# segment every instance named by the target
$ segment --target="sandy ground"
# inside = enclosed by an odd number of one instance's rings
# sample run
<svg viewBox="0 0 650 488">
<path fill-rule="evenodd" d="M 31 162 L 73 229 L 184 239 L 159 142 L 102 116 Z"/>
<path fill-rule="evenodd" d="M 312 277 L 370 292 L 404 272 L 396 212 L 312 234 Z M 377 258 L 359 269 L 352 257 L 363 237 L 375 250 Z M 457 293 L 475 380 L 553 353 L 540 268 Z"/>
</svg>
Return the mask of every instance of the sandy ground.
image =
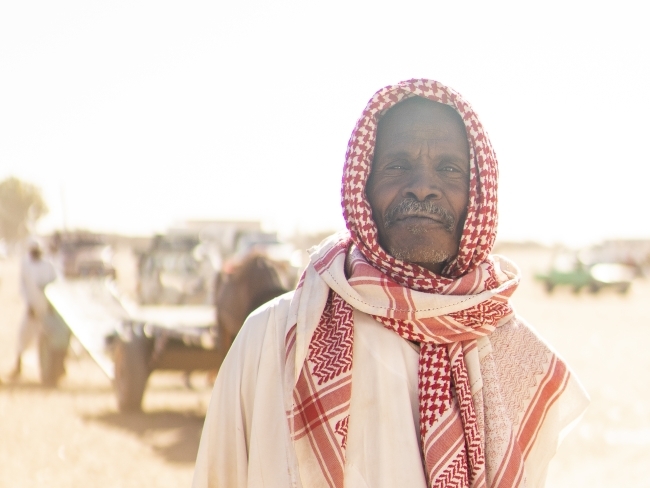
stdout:
<svg viewBox="0 0 650 488">
<path fill-rule="evenodd" d="M 197 373 L 191 378 L 195 391 L 185 388 L 180 372 L 154 372 L 147 387 L 143 404 L 144 413 L 123 414 L 118 412 L 111 382 L 78 344 L 73 342 L 66 365 L 67 373 L 59 388 L 52 390 L 42 388 L 39 384 L 37 357 L 33 348 L 24 356 L 24 375 L 17 383 L 7 383 L 6 376 L 13 364 L 17 328 L 23 309 L 18 290 L 18 263 L 13 260 L 0 262 L 0 374 L 5 382 L 0 387 L 0 488 L 26 488 L 37 487 L 68 488 L 179 487 L 190 486 L 203 421 L 211 390 L 204 375 Z M 133 286 L 127 268 L 127 290 Z"/>
<path fill-rule="evenodd" d="M 92 360 L 81 351 L 70 355 L 67 364 L 68 373 L 58 390 L 47 390 L 39 386 L 35 353 L 27 353 L 24 377 L 19 382 L 0 385 L 0 487 L 106 488 L 151 486 L 160 487 L 181 487 L 190 485 L 202 424 L 210 393 L 203 376 L 197 374 L 193 381 L 196 390 L 186 390 L 178 373 L 153 373 L 144 401 L 144 414 L 118 414 L 111 384 Z M 650 369 L 650 355 L 644 350 L 650 342 L 650 281 L 636 281 L 627 297 L 611 293 L 573 295 L 570 291 L 560 290 L 548 297 L 532 278 L 533 271 L 545 267 L 549 259 L 547 252 L 515 250 L 506 253 L 522 267 L 524 280 L 514 298 L 514 306 L 555 348 L 569 363 L 591 395 L 592 403 L 581 421 L 565 440 L 550 468 L 547 487 L 650 487 L 650 475 L 644 472 L 650 459 L 650 383 L 644 376 Z M 11 369 L 17 326 L 23 309 L 17 288 L 17 263 L 13 260 L 0 261 L 0 377 Z"/>
</svg>

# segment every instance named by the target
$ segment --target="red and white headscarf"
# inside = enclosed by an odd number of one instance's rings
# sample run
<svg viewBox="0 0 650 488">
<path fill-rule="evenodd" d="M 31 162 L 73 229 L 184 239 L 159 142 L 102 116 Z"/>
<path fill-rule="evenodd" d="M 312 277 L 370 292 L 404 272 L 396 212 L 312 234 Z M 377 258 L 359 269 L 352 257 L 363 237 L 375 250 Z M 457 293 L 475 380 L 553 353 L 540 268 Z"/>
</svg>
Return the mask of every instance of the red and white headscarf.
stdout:
<svg viewBox="0 0 650 488">
<path fill-rule="evenodd" d="M 343 176 L 342 199 L 344 217 L 353 242 L 361 251 L 368 261 L 396 281 L 416 290 L 449 293 L 448 288 L 453 285 L 456 279 L 485 263 L 494 244 L 497 224 L 497 161 L 489 140 L 478 118 L 468 103 L 455 91 L 435 81 L 427 80 L 409 80 L 380 90 L 373 96 L 356 125 L 349 142 Z M 451 106 L 461 117 L 466 129 L 470 153 L 470 182 L 467 215 L 456 258 L 448 265 L 441 276 L 417 265 L 398 260 L 385 252 L 379 245 L 376 225 L 372 218 L 372 211 L 365 195 L 365 188 L 372 166 L 378 121 L 391 107 L 406 99 L 417 96 Z"/>
<path fill-rule="evenodd" d="M 487 136 L 474 112 L 458 93 L 434 80 L 408 80 L 382 89 L 371 98 L 356 126 L 348 145 L 343 177 L 342 197 L 343 211 L 349 233 L 329 248 L 312 264 L 320 275 L 344 254 L 348 267 L 350 284 L 358 284 L 359 293 L 384 293 L 391 302 L 406 304 L 373 318 L 404 338 L 420 344 L 419 378 L 420 428 L 426 473 L 431 487 L 455 486 L 476 487 L 486 486 L 484 443 L 478 428 L 465 361 L 466 352 L 476 347 L 476 339 L 489 334 L 514 314 L 507 300 L 516 287 L 516 281 L 504 287 L 489 256 L 495 239 L 497 220 L 497 161 Z M 415 264 L 399 260 L 386 253 L 379 245 L 377 229 L 364 191 L 372 166 L 378 121 L 391 107 L 414 95 L 452 106 L 464 121 L 470 148 L 470 177 L 468 209 L 457 255 L 439 275 Z M 308 352 L 293 392 L 293 408 L 288 414 L 294 441 L 307 436 L 329 486 L 343 487 L 347 421 L 351 391 L 353 328 L 353 306 L 331 290 L 317 327 L 310 340 Z M 497 289 L 489 298 L 464 309 L 442 315 L 425 317 L 408 308 L 423 293 L 472 296 Z M 291 362 L 295 340 L 295 326 L 287 335 L 287 365 Z"/>
</svg>

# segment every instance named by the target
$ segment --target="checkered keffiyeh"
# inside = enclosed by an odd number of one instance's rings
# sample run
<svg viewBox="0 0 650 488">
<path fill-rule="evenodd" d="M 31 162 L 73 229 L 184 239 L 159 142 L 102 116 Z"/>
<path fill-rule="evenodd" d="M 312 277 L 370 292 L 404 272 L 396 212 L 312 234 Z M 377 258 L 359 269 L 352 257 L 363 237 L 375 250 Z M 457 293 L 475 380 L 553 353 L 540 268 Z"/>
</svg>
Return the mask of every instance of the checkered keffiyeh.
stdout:
<svg viewBox="0 0 650 488">
<path fill-rule="evenodd" d="M 456 279 L 486 262 L 495 240 L 497 223 L 497 160 L 487 135 L 469 104 L 455 91 L 437 82 L 428 80 L 411 80 L 381 89 L 373 96 L 356 125 L 348 144 L 343 177 L 342 196 L 343 214 L 353 242 L 361 251 L 368 261 L 397 282 L 413 289 L 448 294 L 455 294 L 452 289 L 456 283 Z M 372 218 L 372 211 L 365 195 L 365 186 L 371 171 L 378 120 L 392 107 L 403 100 L 417 96 L 451 106 L 461 116 L 466 129 L 470 152 L 470 181 L 468 211 L 456 258 L 448 264 L 441 276 L 415 264 L 398 260 L 388 254 L 379 246 L 377 228 Z"/>
<path fill-rule="evenodd" d="M 350 285 L 361 294 L 383 296 L 393 305 L 385 315 L 374 315 L 375 319 L 404 338 L 420 344 L 419 376 L 420 428 L 426 473 L 431 487 L 486 487 L 484 444 L 479 431 L 464 358 L 468 350 L 476 347 L 476 339 L 489 334 L 513 313 L 508 301 L 517 284 L 511 285 L 478 304 L 456 312 L 434 317 L 420 318 L 416 312 L 417 294 L 472 295 L 499 288 L 500 284 L 489 255 L 494 242 L 497 222 L 497 162 L 489 141 L 476 115 L 459 94 L 437 82 L 428 80 L 411 80 L 381 89 L 371 99 L 358 122 L 349 142 L 344 170 L 342 194 L 343 211 L 349 234 L 331 247 L 314 264 L 316 271 L 322 273 L 338 258 L 345 254 Z M 458 112 L 465 124 L 470 150 L 470 185 L 467 215 L 457 255 L 439 275 L 417 265 L 395 259 L 379 246 L 377 229 L 364 191 L 371 169 L 378 121 L 387 110 L 401 101 L 414 96 L 419 96 L 451 106 Z M 307 356 L 294 389 L 292 410 L 288 415 L 294 440 L 307 437 L 327 484 L 332 487 L 343 487 L 348 420 L 354 422 L 348 415 L 352 385 L 353 307 L 335 292 L 331 290 L 317 327 L 310 341 Z M 287 337 L 287 357 L 290 357 L 295 338 L 290 331 Z"/>
</svg>

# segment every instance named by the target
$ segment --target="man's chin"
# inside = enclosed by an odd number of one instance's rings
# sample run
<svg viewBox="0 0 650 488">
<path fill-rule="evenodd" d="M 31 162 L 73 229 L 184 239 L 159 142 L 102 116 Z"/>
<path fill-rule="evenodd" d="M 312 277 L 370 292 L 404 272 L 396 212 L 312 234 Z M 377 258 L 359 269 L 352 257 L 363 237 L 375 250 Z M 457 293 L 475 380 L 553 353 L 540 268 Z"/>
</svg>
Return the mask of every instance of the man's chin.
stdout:
<svg viewBox="0 0 650 488">
<path fill-rule="evenodd" d="M 442 268 L 452 255 L 448 252 L 437 249 L 426 248 L 424 249 L 412 249 L 394 248 L 389 250 L 389 253 L 395 258 L 403 261 L 417 264 L 428 269 L 436 268 L 434 269 Z"/>
</svg>

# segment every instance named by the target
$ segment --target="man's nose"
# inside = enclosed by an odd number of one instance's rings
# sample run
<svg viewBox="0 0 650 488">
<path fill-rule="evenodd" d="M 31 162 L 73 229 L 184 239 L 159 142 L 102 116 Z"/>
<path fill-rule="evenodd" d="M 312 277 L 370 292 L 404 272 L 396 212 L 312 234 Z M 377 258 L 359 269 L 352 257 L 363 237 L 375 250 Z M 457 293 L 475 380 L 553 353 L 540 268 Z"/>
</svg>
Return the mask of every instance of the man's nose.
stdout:
<svg viewBox="0 0 650 488">
<path fill-rule="evenodd" d="M 419 201 L 425 201 L 429 199 L 438 199 L 442 196 L 441 182 L 440 178 L 436 171 L 430 168 L 422 167 L 417 167 L 412 170 L 407 184 L 404 189 L 405 195 L 409 197 L 414 198 Z"/>
</svg>

